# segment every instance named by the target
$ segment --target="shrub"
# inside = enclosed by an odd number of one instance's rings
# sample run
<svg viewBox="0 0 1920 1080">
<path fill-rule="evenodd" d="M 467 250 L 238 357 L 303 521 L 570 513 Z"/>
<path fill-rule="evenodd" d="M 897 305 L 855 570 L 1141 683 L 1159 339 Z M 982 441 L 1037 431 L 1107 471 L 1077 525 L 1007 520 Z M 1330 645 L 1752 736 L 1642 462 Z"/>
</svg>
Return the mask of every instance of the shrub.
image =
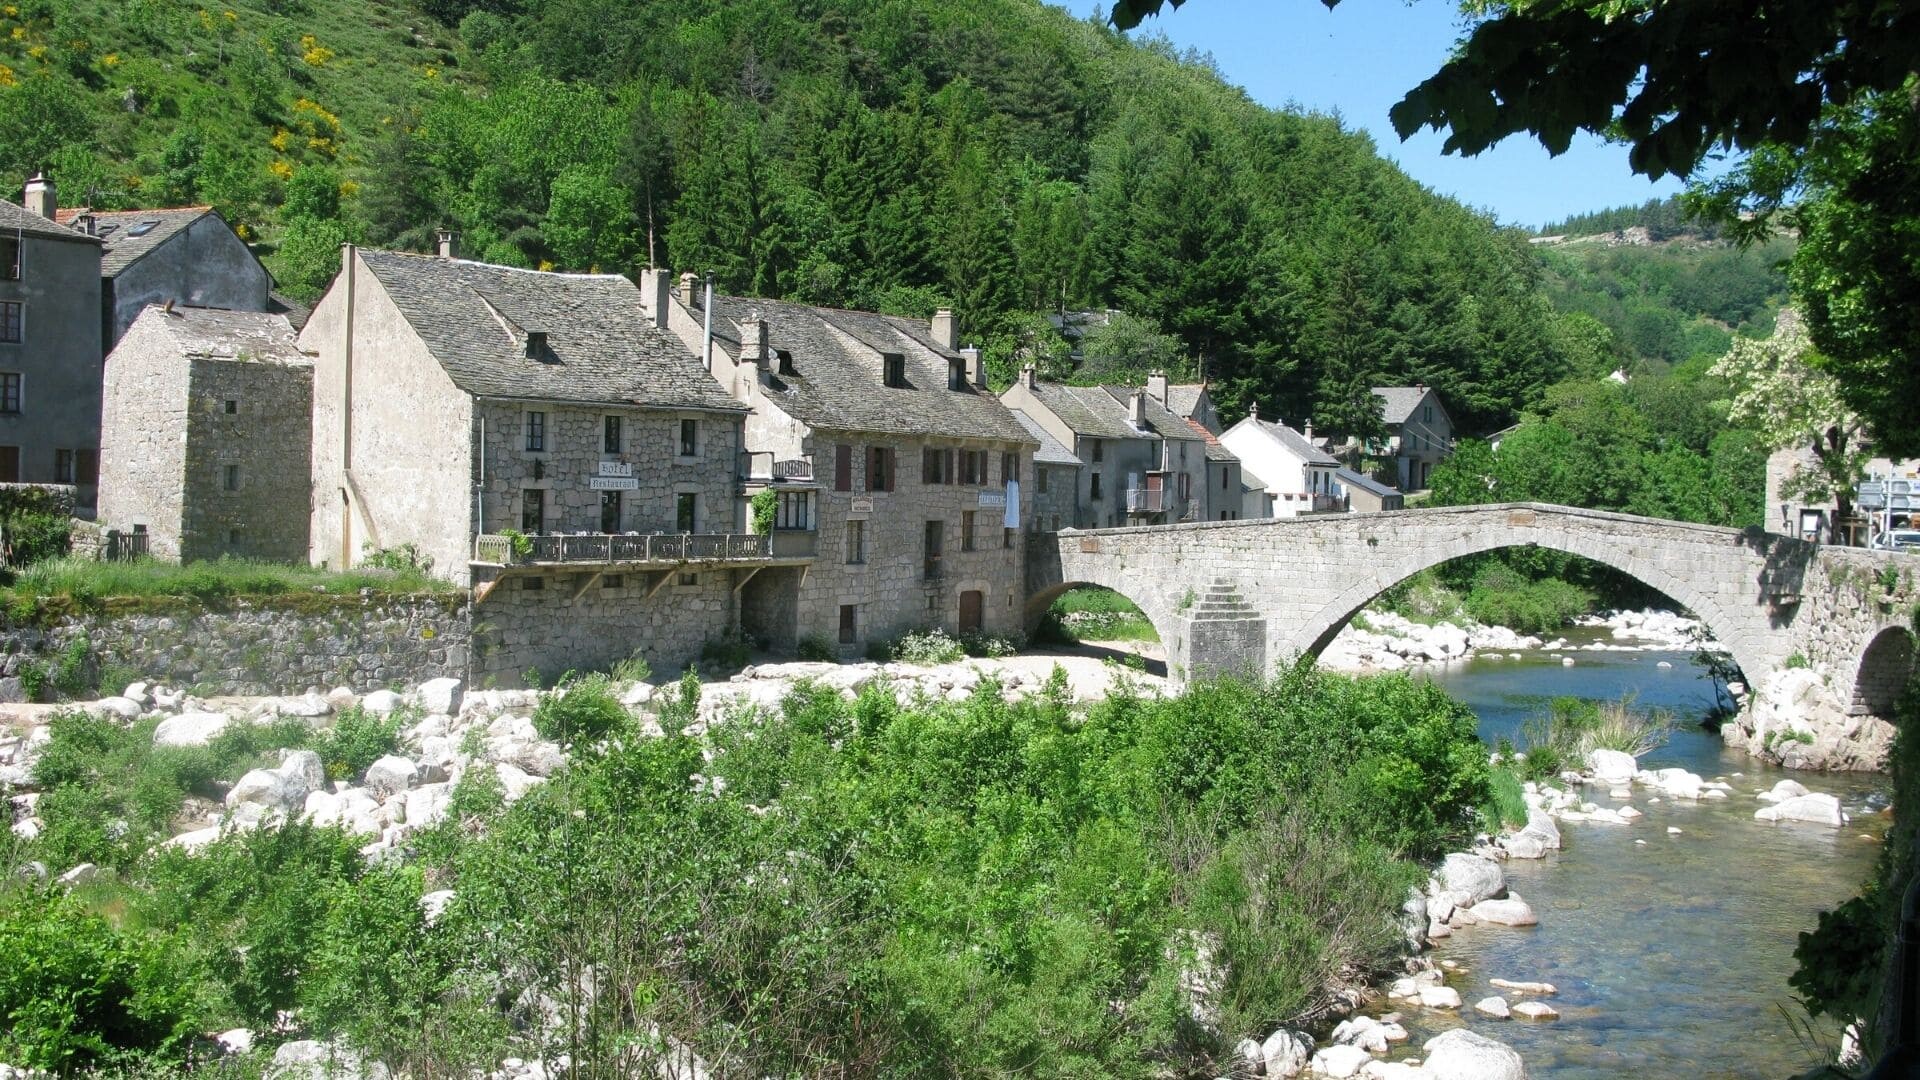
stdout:
<svg viewBox="0 0 1920 1080">
<path fill-rule="evenodd" d="M 965 657 L 966 651 L 961 643 L 937 628 L 909 632 L 893 643 L 889 650 L 889 658 L 894 661 L 917 664 L 938 664 L 955 662 Z"/>
<path fill-rule="evenodd" d="M 1481 810 L 1484 827 L 1490 832 L 1495 832 L 1506 826 L 1524 826 L 1528 819 L 1528 806 L 1526 802 L 1522 777 L 1513 766 L 1505 764 L 1491 768 L 1489 775 L 1489 799 Z"/>
<path fill-rule="evenodd" d="M 1564 764 L 1583 766 L 1590 751 L 1597 749 L 1617 750 L 1638 757 L 1664 744 L 1672 728 L 1672 715 L 1660 710 L 1637 712 L 1630 699 L 1601 703 L 1561 696 L 1550 701 L 1545 712 L 1530 718 L 1521 725 L 1528 759 L 1527 778 L 1542 778 L 1546 775 L 1535 762 L 1545 751 L 1557 771 Z"/>
<path fill-rule="evenodd" d="M 1501 562 L 1488 562 L 1477 572 L 1465 601 L 1466 612 L 1478 623 L 1508 627 L 1522 633 L 1541 634 L 1560 628 L 1576 617 L 1593 609 L 1595 597 L 1589 590 L 1558 578 L 1528 579 Z"/>
<path fill-rule="evenodd" d="M 14 567 L 22 567 L 65 556 L 70 548 L 71 518 L 63 514 L 40 512 L 13 511 L 7 514 L 0 528 L 4 532 L 5 564 Z"/>
<path fill-rule="evenodd" d="M 700 656 L 702 665 L 721 670 L 737 669 L 744 666 L 750 659 L 755 642 L 737 628 L 731 628 L 722 636 L 703 643 Z"/>
<path fill-rule="evenodd" d="M 825 661 L 830 662 L 838 659 L 838 647 L 824 635 L 814 634 L 802 637 L 798 642 L 796 651 L 799 659 L 810 661 Z"/>
<path fill-rule="evenodd" d="M 399 745 L 399 734 L 407 718 L 400 711 L 380 717 L 356 705 L 337 713 L 332 727 L 315 733 L 309 747 L 321 756 L 329 779 L 348 780 L 358 776 L 376 760 L 396 752 Z"/>
<path fill-rule="evenodd" d="M 966 655 L 975 657 L 1000 658 L 1012 655 L 1018 650 L 1013 643 L 1005 639 L 975 631 L 961 636 L 960 643 Z"/>
<path fill-rule="evenodd" d="M 416 544 L 408 543 L 396 547 L 375 549 L 368 544 L 359 562 L 360 567 L 383 569 L 410 576 L 425 576 L 431 573 L 434 561 L 432 557 L 422 552 Z"/>
<path fill-rule="evenodd" d="M 609 676 L 614 683 L 624 684 L 650 681 L 653 676 L 653 671 L 649 663 L 637 649 L 633 654 L 613 665 L 609 672 Z"/>
<path fill-rule="evenodd" d="M 533 724 L 542 737 L 569 747 L 591 745 L 622 730 L 630 724 L 631 718 L 619 701 L 611 680 L 606 675 L 592 674 L 578 679 L 570 673 L 562 677 L 556 688 L 543 696 L 533 715 Z"/>
</svg>

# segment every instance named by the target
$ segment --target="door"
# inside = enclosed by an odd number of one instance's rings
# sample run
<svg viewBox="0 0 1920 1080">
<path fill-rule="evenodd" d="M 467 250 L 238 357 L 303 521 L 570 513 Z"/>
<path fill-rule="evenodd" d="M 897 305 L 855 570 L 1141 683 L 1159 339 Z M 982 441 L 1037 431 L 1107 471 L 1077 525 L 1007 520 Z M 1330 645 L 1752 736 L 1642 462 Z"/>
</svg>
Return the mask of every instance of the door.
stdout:
<svg viewBox="0 0 1920 1080">
<path fill-rule="evenodd" d="M 959 628 L 961 634 L 977 633 L 981 631 L 983 623 L 984 593 L 975 589 L 960 593 L 960 605 Z"/>
</svg>

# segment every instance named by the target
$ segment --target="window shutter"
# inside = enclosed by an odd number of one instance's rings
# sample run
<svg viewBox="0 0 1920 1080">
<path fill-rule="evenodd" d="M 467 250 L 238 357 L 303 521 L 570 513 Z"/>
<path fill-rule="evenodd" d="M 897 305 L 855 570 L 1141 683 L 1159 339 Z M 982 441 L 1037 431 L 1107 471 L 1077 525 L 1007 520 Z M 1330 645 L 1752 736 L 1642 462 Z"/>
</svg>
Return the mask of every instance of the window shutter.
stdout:
<svg viewBox="0 0 1920 1080">
<path fill-rule="evenodd" d="M 852 446 L 839 443 L 836 447 L 835 464 L 835 491 L 852 491 Z"/>
</svg>

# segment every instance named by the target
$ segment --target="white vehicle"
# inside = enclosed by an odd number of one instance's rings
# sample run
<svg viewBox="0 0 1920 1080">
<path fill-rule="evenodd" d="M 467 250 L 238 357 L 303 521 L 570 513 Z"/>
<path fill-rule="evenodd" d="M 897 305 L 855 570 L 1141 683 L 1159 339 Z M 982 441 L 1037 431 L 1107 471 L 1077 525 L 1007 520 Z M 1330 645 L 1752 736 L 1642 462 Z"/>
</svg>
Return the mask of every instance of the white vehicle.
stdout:
<svg viewBox="0 0 1920 1080">
<path fill-rule="evenodd" d="M 1920 530 L 1912 529 L 1895 529 L 1882 532 L 1873 538 L 1870 547 L 1880 550 L 1892 550 L 1920 554 Z"/>
</svg>

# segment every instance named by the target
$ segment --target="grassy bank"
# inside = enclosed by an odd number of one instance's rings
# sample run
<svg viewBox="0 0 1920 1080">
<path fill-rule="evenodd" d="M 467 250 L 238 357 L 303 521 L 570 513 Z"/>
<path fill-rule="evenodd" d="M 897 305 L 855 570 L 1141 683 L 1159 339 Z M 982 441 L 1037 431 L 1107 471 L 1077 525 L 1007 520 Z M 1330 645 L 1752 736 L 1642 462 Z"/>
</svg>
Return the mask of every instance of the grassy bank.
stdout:
<svg viewBox="0 0 1920 1080">
<path fill-rule="evenodd" d="M 1041 629 L 1043 638 L 1069 643 L 1084 641 L 1159 641 L 1158 633 L 1139 607 L 1123 595 L 1109 589 L 1089 586 L 1072 589 L 1061 595 L 1050 609 Z"/>
<path fill-rule="evenodd" d="M 350 597 L 369 590 L 376 595 L 454 595 L 459 588 L 416 567 L 358 569 L 339 573 L 315 567 L 235 559 L 180 564 L 146 559 L 113 563 L 71 556 L 40 561 L 13 573 L 0 592 L 10 610 L 43 601 L 84 605 L 101 600 L 130 598 L 213 600 L 302 594 Z"/>
<path fill-rule="evenodd" d="M 408 861 L 368 866 L 340 831 L 296 826 L 230 836 L 198 855 L 98 845 L 103 878 L 68 895 L 14 874 L 21 860 L 76 857 L 39 839 L 15 849 L 0 889 L 0 984 L 0 1060 L 57 1067 L 190 1061 L 204 1032 L 291 1019 L 290 1037 L 341 1038 L 414 1075 L 446 1075 L 564 1051 L 593 1076 L 644 1073 L 682 1046 L 700 1054 L 716 1075 L 1081 1076 L 1217 1075 L 1234 1040 L 1316 1009 L 1328 984 L 1390 963 L 1401 945 L 1394 915 L 1426 859 L 1468 835 L 1490 791 L 1471 712 L 1425 683 L 1397 676 L 1352 680 L 1301 667 L 1266 685 L 1210 683 L 1168 700 L 1122 695 L 1071 707 L 1061 677 L 1043 694 L 1008 704 L 990 684 L 965 701 L 901 706 L 880 686 L 854 700 L 802 687 L 776 712 L 685 735 L 699 687 L 684 684 L 658 718 L 665 736 L 642 739 L 602 686 L 543 709 L 537 724 L 576 736 L 571 768 L 508 808 L 478 768 L 461 781 L 449 820 L 417 838 Z M 152 766 L 129 767 L 126 746 L 75 726 L 58 730 L 46 812 L 64 816 L 74 785 L 126 789 Z M 1184 982 L 1211 969 L 1217 1026 L 1198 1026 Z M 418 901 L 430 889 L 457 890 L 445 913 L 429 926 Z"/>
<path fill-rule="evenodd" d="M 1595 589 L 1558 576 L 1530 577 L 1497 560 L 1484 560 L 1465 576 L 1430 570 L 1413 576 L 1384 593 L 1375 605 L 1419 623 L 1476 622 L 1483 625 L 1507 627 L 1523 634 L 1548 634 L 1570 625 L 1574 619 L 1599 609 L 1602 597 Z"/>
</svg>

